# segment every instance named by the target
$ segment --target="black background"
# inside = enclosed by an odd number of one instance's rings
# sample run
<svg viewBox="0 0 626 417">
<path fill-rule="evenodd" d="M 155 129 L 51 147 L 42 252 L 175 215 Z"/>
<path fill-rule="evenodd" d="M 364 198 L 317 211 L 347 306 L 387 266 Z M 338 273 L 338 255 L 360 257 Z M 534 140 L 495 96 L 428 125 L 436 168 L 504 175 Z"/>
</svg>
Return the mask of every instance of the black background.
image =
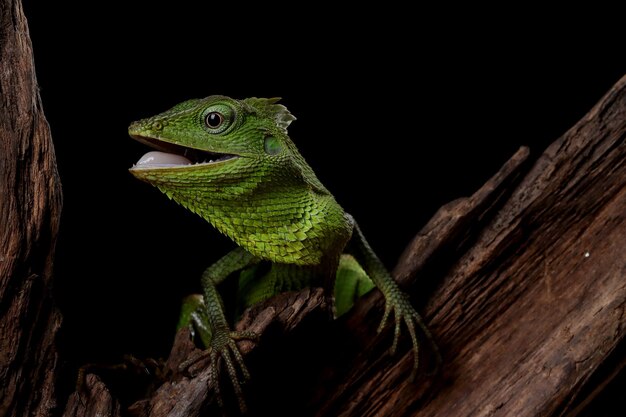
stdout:
<svg viewBox="0 0 626 417">
<path fill-rule="evenodd" d="M 297 118 L 288 131 L 316 173 L 347 211 L 353 214 L 385 264 L 392 267 L 405 245 L 443 203 L 471 194 L 522 145 L 529 145 L 534 157 L 582 117 L 626 70 L 619 52 L 605 48 L 603 38 L 591 36 L 584 19 L 553 31 L 551 22 L 470 19 L 460 10 L 455 18 L 448 12 L 391 10 L 381 5 L 344 12 L 320 6 L 285 16 L 257 11 L 247 20 L 236 10 L 223 10 L 213 3 L 176 2 L 161 6 L 146 2 L 84 2 L 79 5 L 28 1 L 26 5 L 44 108 L 51 127 L 64 191 L 64 207 L 56 263 L 57 278 L 55 292 L 66 318 L 60 340 L 67 360 L 74 364 L 119 358 L 124 352 L 144 356 L 166 356 L 173 336 L 179 300 L 187 293 L 198 290 L 200 271 L 231 248 L 233 243 L 126 171 L 147 149 L 126 136 L 129 122 L 158 113 L 185 99 L 223 93 L 236 98 L 279 96 Z"/>
</svg>

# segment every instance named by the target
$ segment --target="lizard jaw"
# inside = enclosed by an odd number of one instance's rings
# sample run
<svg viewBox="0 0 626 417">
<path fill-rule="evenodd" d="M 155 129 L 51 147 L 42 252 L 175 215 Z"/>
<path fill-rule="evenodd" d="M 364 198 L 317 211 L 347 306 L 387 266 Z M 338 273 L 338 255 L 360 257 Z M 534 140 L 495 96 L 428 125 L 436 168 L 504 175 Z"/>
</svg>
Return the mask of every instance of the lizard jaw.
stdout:
<svg viewBox="0 0 626 417">
<path fill-rule="evenodd" d="M 233 155 L 223 155 L 214 159 L 209 159 L 202 162 L 198 162 L 194 163 L 189 159 L 186 156 L 158 151 L 150 151 L 142 156 L 135 165 L 130 169 L 145 169 L 164 168 L 181 167 L 193 165 L 212 165 L 235 158 L 237 157 Z"/>
<path fill-rule="evenodd" d="M 148 152 L 141 157 L 130 170 L 186 167 L 191 165 L 195 166 L 200 165 L 214 165 L 238 157 L 237 155 L 216 153 L 187 147 L 143 136 L 130 135 L 135 139 L 157 150 Z"/>
</svg>

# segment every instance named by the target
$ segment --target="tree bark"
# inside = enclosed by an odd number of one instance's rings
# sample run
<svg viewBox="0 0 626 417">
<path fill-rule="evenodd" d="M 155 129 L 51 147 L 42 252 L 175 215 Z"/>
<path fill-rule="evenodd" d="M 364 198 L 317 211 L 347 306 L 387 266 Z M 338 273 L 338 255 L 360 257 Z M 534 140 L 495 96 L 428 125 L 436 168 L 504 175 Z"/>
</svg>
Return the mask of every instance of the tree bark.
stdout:
<svg viewBox="0 0 626 417">
<path fill-rule="evenodd" d="M 624 343 L 624 309 L 626 297 L 626 77 L 622 78 L 581 121 L 551 145 L 528 171 L 524 166 L 526 149 L 520 150 L 491 180 L 469 199 L 462 199 L 443 207 L 409 245 L 394 273 L 405 284 L 416 278 L 439 283 L 425 308 L 425 316 L 442 349 L 445 363 L 440 379 L 423 381 L 417 386 L 403 380 L 411 361 L 408 354 L 395 361 L 379 362 L 377 339 L 363 349 L 371 354 L 359 357 L 339 385 L 330 385 L 320 403 L 318 416 L 405 416 L 557 416 L 600 415 L 588 410 L 593 401 L 620 372 L 626 362 Z M 364 317 L 365 312 L 357 311 L 348 323 Z"/>
<path fill-rule="evenodd" d="M 53 254 L 58 229 L 62 197 L 49 128 L 43 113 L 35 76 L 31 44 L 21 2 L 17 0 L 0 0 L 0 288 L 0 394 L 0 416 L 49 416 L 57 406 L 55 383 L 59 358 L 53 342 L 61 321 L 51 297 L 51 281 Z"/>
</svg>

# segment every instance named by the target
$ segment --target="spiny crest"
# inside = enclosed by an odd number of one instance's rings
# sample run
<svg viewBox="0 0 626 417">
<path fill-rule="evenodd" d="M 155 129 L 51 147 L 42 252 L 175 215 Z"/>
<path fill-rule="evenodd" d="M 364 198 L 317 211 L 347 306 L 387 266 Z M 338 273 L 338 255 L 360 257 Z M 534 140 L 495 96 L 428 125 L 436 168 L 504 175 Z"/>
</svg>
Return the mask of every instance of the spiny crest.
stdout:
<svg viewBox="0 0 626 417">
<path fill-rule="evenodd" d="M 286 131 L 291 122 L 296 119 L 283 104 L 277 104 L 281 97 L 267 98 L 259 98 L 253 97 L 243 100 L 243 102 L 251 107 L 255 110 L 274 119 L 279 127 Z"/>
</svg>

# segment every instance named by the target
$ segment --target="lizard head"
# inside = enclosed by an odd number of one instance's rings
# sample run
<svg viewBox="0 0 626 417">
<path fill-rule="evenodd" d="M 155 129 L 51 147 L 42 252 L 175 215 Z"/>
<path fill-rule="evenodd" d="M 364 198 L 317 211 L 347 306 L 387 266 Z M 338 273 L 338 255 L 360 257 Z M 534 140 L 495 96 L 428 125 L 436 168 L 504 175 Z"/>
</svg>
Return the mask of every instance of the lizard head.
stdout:
<svg viewBox="0 0 626 417">
<path fill-rule="evenodd" d="M 264 181 L 268 178 L 279 178 L 275 175 L 277 170 L 284 176 L 289 173 L 291 181 L 299 181 L 321 191 L 323 187 L 300 155 L 287 134 L 287 127 L 295 118 L 284 105 L 278 104 L 278 98 L 252 98 L 237 100 L 222 96 L 210 96 L 203 99 L 192 99 L 179 104 L 169 110 L 155 116 L 134 122 L 128 128 L 131 137 L 155 149 L 142 157 L 129 171 L 136 177 L 158 187 L 169 195 L 165 188 L 181 182 L 199 181 L 216 185 L 221 182 L 232 184 L 235 179 L 245 180 L 247 176 L 254 177 L 255 181 Z"/>
<path fill-rule="evenodd" d="M 295 118 L 277 99 L 252 98 L 237 100 L 222 96 L 211 96 L 206 98 L 186 101 L 161 114 L 132 123 L 129 128 L 129 136 L 156 149 L 144 155 L 130 170 L 134 176 L 156 187 L 172 199 L 202 217 L 256 256 L 277 261 L 293 263 L 318 263 L 323 251 L 319 248 L 327 243 L 322 237 L 331 232 L 322 230 L 323 210 L 330 212 L 342 221 L 343 213 L 330 194 L 319 181 L 287 134 L 287 127 Z"/>
<path fill-rule="evenodd" d="M 236 163 L 238 158 L 246 158 L 254 160 L 267 156 L 275 156 L 281 152 L 280 133 L 286 133 L 286 129 L 290 122 L 295 119 L 284 106 L 277 104 L 278 99 L 249 99 L 241 101 L 222 96 L 212 96 L 202 99 L 192 99 L 179 104 L 167 111 L 152 117 L 134 122 L 129 126 L 129 133 L 131 137 L 157 150 L 143 156 L 130 171 L 140 179 L 148 180 L 150 173 L 158 171 L 160 176 L 167 176 L 167 172 L 192 171 L 200 170 L 204 172 L 219 171 L 229 164 Z"/>
</svg>

